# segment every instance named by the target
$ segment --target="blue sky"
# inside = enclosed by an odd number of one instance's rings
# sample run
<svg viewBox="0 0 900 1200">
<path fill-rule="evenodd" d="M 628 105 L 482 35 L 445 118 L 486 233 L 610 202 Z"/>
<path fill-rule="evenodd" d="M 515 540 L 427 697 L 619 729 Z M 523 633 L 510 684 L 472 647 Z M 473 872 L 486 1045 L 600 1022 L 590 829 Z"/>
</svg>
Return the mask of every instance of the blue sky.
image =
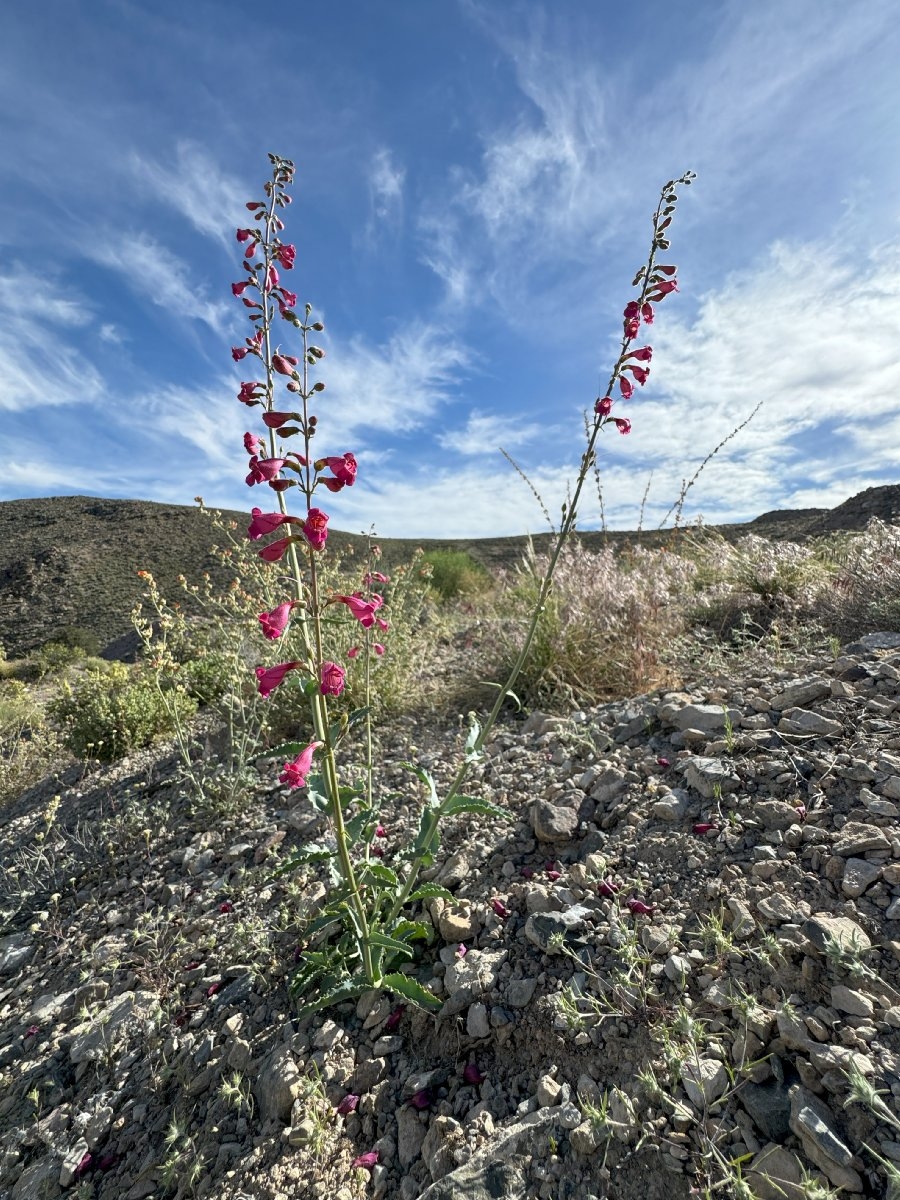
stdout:
<svg viewBox="0 0 900 1200">
<path fill-rule="evenodd" d="M 242 436 L 256 415 L 234 399 L 243 373 L 229 353 L 248 328 L 228 285 L 241 277 L 235 231 L 268 174 L 268 150 L 296 160 L 298 171 L 285 237 L 299 247 L 290 285 L 326 322 L 318 452 L 355 451 L 361 465 L 356 485 L 322 501 L 335 527 L 403 537 L 495 536 L 543 529 L 539 507 L 497 448 L 511 452 L 556 514 L 583 449 L 582 417 L 614 361 L 632 275 L 646 256 L 651 215 L 661 183 L 691 168 L 699 177 L 680 202 L 671 247 L 681 289 L 657 310 L 651 378 L 626 407 L 633 433 L 604 432 L 598 455 L 609 526 L 634 529 L 649 478 L 645 526 L 656 525 L 707 453 L 764 400 L 758 417 L 711 461 L 690 493 L 685 515 L 712 522 L 747 520 L 770 508 L 832 506 L 868 486 L 900 482 L 900 29 L 893 0 L 640 0 L 627 6 L 607 0 L 404 0 L 312 5 L 276 0 L 257 11 L 228 1 L 44 0 L 6 23 L 0 58 L 0 99 L 5 149 L 0 166 L 0 500 L 74 493 L 238 508 L 271 507 L 269 489 L 246 488 Z M 600 508 L 593 497 L 581 506 L 581 527 L 598 527 Z"/>
</svg>

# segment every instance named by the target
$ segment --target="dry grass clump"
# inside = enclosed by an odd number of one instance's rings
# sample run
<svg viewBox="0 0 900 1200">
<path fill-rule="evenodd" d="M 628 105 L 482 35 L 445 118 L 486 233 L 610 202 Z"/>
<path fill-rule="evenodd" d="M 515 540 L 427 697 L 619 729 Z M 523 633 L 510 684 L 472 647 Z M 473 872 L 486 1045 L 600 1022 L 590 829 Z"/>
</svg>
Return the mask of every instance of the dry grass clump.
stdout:
<svg viewBox="0 0 900 1200">
<path fill-rule="evenodd" d="M 0 682 L 0 807 L 8 803 L 30 786 L 44 777 L 58 760 L 61 752 L 61 740 L 59 734 L 50 728 L 45 709 L 25 683 L 16 679 L 5 679 Z"/>
<path fill-rule="evenodd" d="M 593 554 L 576 540 L 562 551 L 551 593 L 540 617 L 532 652 L 517 683 L 516 691 L 524 705 L 592 704 L 612 697 L 637 694 L 664 683 L 669 674 L 661 652 L 684 628 L 685 615 L 679 599 L 691 587 L 696 571 L 695 564 L 678 554 L 632 546 L 617 555 L 611 548 Z M 491 672 L 502 677 L 516 657 L 522 627 L 535 604 L 546 562 L 532 550 L 517 571 L 506 577 L 497 603 L 496 658 Z"/>
<path fill-rule="evenodd" d="M 863 533 L 852 535 L 834 535 L 828 542 L 826 552 L 834 571 L 829 585 L 817 596 L 815 608 L 819 618 L 835 636 L 845 641 L 875 631 L 900 631 L 900 527 L 886 524 L 873 517 Z"/>
</svg>

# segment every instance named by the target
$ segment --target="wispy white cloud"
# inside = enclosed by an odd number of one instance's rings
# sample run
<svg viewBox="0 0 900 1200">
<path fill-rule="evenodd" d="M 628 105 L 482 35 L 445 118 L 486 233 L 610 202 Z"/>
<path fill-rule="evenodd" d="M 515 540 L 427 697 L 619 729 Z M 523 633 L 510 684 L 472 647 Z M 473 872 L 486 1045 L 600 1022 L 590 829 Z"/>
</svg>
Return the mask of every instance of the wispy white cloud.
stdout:
<svg viewBox="0 0 900 1200">
<path fill-rule="evenodd" d="M 395 164 L 391 150 L 382 147 L 373 157 L 369 173 L 370 200 L 374 219 L 379 222 L 396 221 L 402 213 L 403 191 L 406 175 L 405 168 Z"/>
<path fill-rule="evenodd" d="M 117 345 L 121 344 L 128 339 L 128 335 L 122 331 L 119 327 L 112 323 L 105 323 L 100 326 L 98 333 L 100 340 L 112 345 Z"/>
<path fill-rule="evenodd" d="M 94 318 L 89 303 L 79 292 L 68 290 L 58 281 L 45 281 L 44 294 L 39 303 L 25 304 L 22 298 L 34 294 L 34 279 L 24 266 L 13 264 L 0 274 L 0 409 L 14 412 L 54 405 L 93 401 L 102 391 L 102 380 L 99 372 L 75 342 L 70 341 L 72 332 L 83 328 Z"/>
<path fill-rule="evenodd" d="M 437 442 L 443 448 L 465 456 L 496 454 L 500 445 L 505 449 L 511 449 L 533 441 L 546 433 L 546 427 L 536 422 L 523 422 L 515 416 L 503 416 L 496 414 L 480 414 L 472 412 L 463 428 L 447 431 L 438 435 Z"/>
<path fill-rule="evenodd" d="M 166 166 L 132 151 L 129 161 L 135 179 L 185 218 L 201 234 L 230 245 L 245 202 L 252 197 L 245 196 L 239 182 L 225 173 L 210 153 L 197 143 L 184 139 L 176 144 L 174 164 Z"/>
<path fill-rule="evenodd" d="M 112 236 L 92 247 L 90 253 L 96 261 L 122 275 L 130 288 L 140 297 L 165 310 L 175 319 L 190 318 L 202 321 L 217 331 L 228 325 L 232 315 L 228 306 L 221 302 L 210 300 L 196 281 L 189 278 L 187 266 L 159 242 L 146 233 Z"/>
<path fill-rule="evenodd" d="M 347 344 L 335 345 L 333 354 L 324 362 L 322 375 L 328 385 L 322 403 L 347 438 L 365 429 L 400 432 L 416 429 L 439 408 L 455 402 L 461 377 L 471 366 L 471 355 L 467 348 L 446 329 L 424 323 L 409 325 L 381 345 L 372 345 L 360 337 L 351 339 Z"/>
</svg>

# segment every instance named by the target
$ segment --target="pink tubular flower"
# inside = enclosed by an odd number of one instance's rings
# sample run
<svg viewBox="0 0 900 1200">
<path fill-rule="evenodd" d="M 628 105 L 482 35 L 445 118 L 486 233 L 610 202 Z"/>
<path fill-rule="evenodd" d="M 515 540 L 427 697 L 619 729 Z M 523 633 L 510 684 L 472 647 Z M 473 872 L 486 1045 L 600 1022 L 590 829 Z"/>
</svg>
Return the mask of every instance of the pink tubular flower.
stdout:
<svg viewBox="0 0 900 1200">
<path fill-rule="evenodd" d="M 692 831 L 696 834 L 703 836 L 709 832 L 718 829 L 718 825 L 713 822 L 702 822 L 692 825 Z"/>
<path fill-rule="evenodd" d="M 298 414 L 293 412 L 282 412 L 270 411 L 262 414 L 263 423 L 270 429 L 278 429 L 292 420 L 297 419 Z"/>
<path fill-rule="evenodd" d="M 433 1101 L 433 1095 L 431 1089 L 427 1087 L 417 1090 L 410 1098 L 410 1103 L 412 1107 L 420 1111 L 429 1108 Z"/>
<path fill-rule="evenodd" d="M 601 881 L 598 885 L 598 894 L 606 898 L 612 898 L 617 894 L 622 886 L 613 880 L 607 878 Z"/>
<path fill-rule="evenodd" d="M 346 674 L 344 668 L 332 661 L 326 661 L 321 664 L 320 675 L 320 692 L 324 695 L 338 696 L 344 691 Z"/>
<path fill-rule="evenodd" d="M 282 267 L 287 270 L 292 269 L 295 261 L 296 250 L 293 244 L 279 246 L 276 256 Z"/>
<path fill-rule="evenodd" d="M 385 652 L 385 645 L 378 643 L 373 643 L 373 649 L 374 653 L 379 657 L 383 656 Z"/>
<path fill-rule="evenodd" d="M 512 914 L 503 902 L 498 899 L 494 899 L 491 903 L 492 908 L 496 915 L 502 919 L 506 919 Z"/>
<path fill-rule="evenodd" d="M 237 399 L 248 406 L 258 401 L 256 388 L 257 389 L 264 385 L 256 381 L 249 382 L 242 382 L 240 391 L 238 395 Z"/>
<path fill-rule="evenodd" d="M 274 266 L 270 266 L 267 273 L 266 280 L 266 290 L 270 291 L 278 286 L 279 280 L 278 273 Z"/>
<path fill-rule="evenodd" d="M 643 387 L 649 375 L 649 368 L 643 368 L 637 365 L 628 363 L 621 369 L 630 371 L 637 382 Z"/>
<path fill-rule="evenodd" d="M 629 340 L 635 338 L 638 334 L 640 326 L 640 317 L 636 317 L 629 320 L 624 323 L 624 331 L 625 337 Z"/>
<path fill-rule="evenodd" d="M 280 686 L 288 672 L 303 665 L 300 661 L 292 661 L 278 664 L 270 668 L 256 667 L 255 671 L 258 681 L 258 692 L 264 698 L 269 696 L 273 690 Z"/>
<path fill-rule="evenodd" d="M 264 513 L 257 507 L 253 507 L 252 512 L 252 519 L 248 531 L 248 537 L 252 540 L 256 540 L 274 531 L 286 523 L 299 523 L 297 518 L 279 513 Z"/>
<path fill-rule="evenodd" d="M 384 1032 L 391 1033 L 395 1032 L 399 1026 L 406 1009 L 406 1005 L 400 1004 L 390 1014 L 384 1024 Z"/>
<path fill-rule="evenodd" d="M 285 461 L 283 458 L 265 458 L 261 459 L 253 453 L 249 464 L 250 470 L 245 480 L 248 486 L 276 479 Z"/>
<path fill-rule="evenodd" d="M 301 521 L 304 534 L 312 549 L 317 550 L 322 549 L 326 542 L 328 533 L 327 529 L 328 515 L 317 508 L 310 508 L 305 521 Z"/>
<path fill-rule="evenodd" d="M 231 286 L 233 295 L 236 297 L 241 297 L 244 291 L 247 287 L 252 285 L 253 280 L 247 280 L 234 283 Z"/>
<path fill-rule="evenodd" d="M 623 376 L 619 377 L 619 385 L 623 398 L 627 400 L 632 397 L 634 390 L 633 386 L 630 381 Z"/>
<path fill-rule="evenodd" d="M 258 552 L 258 556 L 264 561 L 269 562 L 279 562 L 286 552 L 288 547 L 293 539 L 289 536 L 281 539 L 275 540 Z"/>
<path fill-rule="evenodd" d="M 347 652 L 347 657 L 351 659 L 355 659 L 359 654 L 361 649 L 358 645 L 350 648 Z"/>
<path fill-rule="evenodd" d="M 371 628 L 375 621 L 375 614 L 382 606 L 384 602 L 383 597 L 376 593 L 369 600 L 360 593 L 356 593 L 352 595 L 337 595 L 332 599 L 346 604 L 353 617 L 360 621 L 364 628 Z"/>
<path fill-rule="evenodd" d="M 654 911 L 654 907 L 648 905 L 639 899 L 632 897 L 627 900 L 627 906 L 633 915 L 644 915 L 651 916 Z"/>
<path fill-rule="evenodd" d="M 650 362 L 652 357 L 652 346 L 646 346 L 630 352 L 626 355 L 626 358 L 631 358 L 645 362 Z"/>
<path fill-rule="evenodd" d="M 279 777 L 279 781 L 289 786 L 292 790 L 304 786 L 312 765 L 312 759 L 315 751 L 322 743 L 314 740 L 292 761 L 285 763 L 282 773 Z"/>
<path fill-rule="evenodd" d="M 620 434 L 629 434 L 631 430 L 631 422 L 626 418 L 618 418 L 613 418 L 613 419 Z"/>
<path fill-rule="evenodd" d="M 637 301 L 631 301 L 627 303 L 623 314 L 626 321 L 633 320 L 639 317 L 640 311 L 640 307 Z"/>
<path fill-rule="evenodd" d="M 340 1115 L 344 1116 L 349 1115 L 356 1111 L 360 1098 L 359 1094 L 349 1093 L 343 1097 L 336 1107 L 336 1112 Z"/>
<path fill-rule="evenodd" d="M 641 316 L 645 324 L 652 324 L 654 319 L 654 311 L 650 303 L 645 303 L 641 305 Z"/>
<path fill-rule="evenodd" d="M 478 1067 L 474 1062 L 470 1062 L 465 1067 L 463 1073 L 463 1079 L 468 1084 L 477 1085 L 483 1082 L 485 1077 L 480 1071 Z"/>
<path fill-rule="evenodd" d="M 250 228 L 237 229 L 236 236 L 238 243 L 246 243 L 253 235 L 254 231 Z"/>
<path fill-rule="evenodd" d="M 352 453 L 347 452 L 342 457 L 329 457 L 323 460 L 323 464 L 329 468 L 340 483 L 347 486 L 352 486 L 355 481 L 357 473 L 357 461 Z"/>
<path fill-rule="evenodd" d="M 275 354 L 272 358 L 272 365 L 274 370 L 281 374 L 290 376 L 294 373 L 300 360 L 294 356 Z"/>
<path fill-rule="evenodd" d="M 244 448 L 249 455 L 257 455 L 265 449 L 264 444 L 259 437 L 249 432 L 245 432 L 243 439 Z"/>
<path fill-rule="evenodd" d="M 653 293 L 651 297 L 654 301 L 658 301 L 668 294 L 674 291 L 679 291 L 676 278 L 671 280 L 663 281 L 655 285 Z"/>
<path fill-rule="evenodd" d="M 601 416 L 607 416 L 610 412 L 614 401 L 608 396 L 603 398 L 598 398 L 595 403 L 594 409 L 595 413 Z"/>
<path fill-rule="evenodd" d="M 380 572 L 368 572 L 364 578 L 364 582 L 370 586 L 373 582 L 390 583 L 389 577 Z"/>
<path fill-rule="evenodd" d="M 274 640 L 282 636 L 286 629 L 289 622 L 291 611 L 296 602 L 290 601 L 276 606 L 273 610 L 259 614 L 263 634 L 267 639 Z"/>
<path fill-rule="evenodd" d="M 231 352 L 233 360 L 237 362 L 243 359 L 249 352 L 246 348 L 232 347 Z"/>
<path fill-rule="evenodd" d="M 382 838 L 387 838 L 388 834 L 384 826 L 380 824 L 378 824 L 375 831 L 375 836 Z"/>
<path fill-rule="evenodd" d="M 350 1165 L 354 1168 L 362 1168 L 370 1170 L 377 1164 L 379 1157 L 379 1150 L 372 1150 L 356 1157 Z"/>
</svg>

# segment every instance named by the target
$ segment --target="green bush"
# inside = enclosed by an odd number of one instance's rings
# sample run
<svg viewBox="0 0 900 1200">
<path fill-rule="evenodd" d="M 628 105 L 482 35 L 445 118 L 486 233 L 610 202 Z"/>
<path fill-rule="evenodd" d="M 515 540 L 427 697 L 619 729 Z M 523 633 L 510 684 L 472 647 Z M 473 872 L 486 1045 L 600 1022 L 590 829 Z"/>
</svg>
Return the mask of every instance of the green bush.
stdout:
<svg viewBox="0 0 900 1200">
<path fill-rule="evenodd" d="M 12 800 L 26 788 L 40 780 L 60 761 L 60 746 L 58 734 L 48 728 L 43 707 L 37 703 L 22 682 L 10 679 L 0 682 L 0 807 Z"/>
<path fill-rule="evenodd" d="M 477 595 L 489 589 L 492 582 L 490 573 L 466 551 L 432 550 L 424 553 L 423 562 L 431 568 L 431 586 L 445 602 L 461 597 Z"/>
<path fill-rule="evenodd" d="M 59 641 L 48 641 L 32 657 L 39 677 L 50 675 L 63 671 L 84 657 L 83 652 L 77 648 Z"/>
<path fill-rule="evenodd" d="M 61 695 L 48 706 L 51 715 L 64 724 L 64 744 L 80 759 L 92 758 L 110 762 L 151 743 L 156 736 L 173 732 L 177 719 L 185 721 L 196 712 L 197 702 L 182 689 L 173 686 L 164 697 L 153 677 L 137 670 L 132 672 L 123 664 L 114 664 L 107 674 L 91 671 L 73 683 L 63 682 Z"/>
<path fill-rule="evenodd" d="M 61 629 L 56 641 L 75 650 L 80 652 L 80 657 L 98 657 L 101 647 L 100 639 L 90 630 L 74 625 L 68 625 Z"/>
</svg>

